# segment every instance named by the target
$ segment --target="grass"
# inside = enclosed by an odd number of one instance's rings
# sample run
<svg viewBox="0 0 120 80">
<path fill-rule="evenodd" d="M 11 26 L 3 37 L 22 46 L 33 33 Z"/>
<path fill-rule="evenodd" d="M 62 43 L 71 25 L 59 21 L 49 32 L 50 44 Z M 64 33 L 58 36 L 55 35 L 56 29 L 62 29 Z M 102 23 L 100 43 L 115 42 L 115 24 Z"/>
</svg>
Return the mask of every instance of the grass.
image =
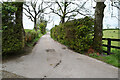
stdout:
<svg viewBox="0 0 120 80">
<path fill-rule="evenodd" d="M 106 56 L 102 57 L 103 61 L 116 67 L 119 67 L 120 69 L 120 63 L 118 62 L 120 55 L 118 52 L 117 54 L 111 55 Z"/>
<path fill-rule="evenodd" d="M 102 56 L 104 55 L 99 55 L 99 56 L 95 54 L 97 53 L 89 54 L 89 56 L 97 59 L 103 61 L 116 67 L 119 67 L 120 69 L 120 62 L 119 64 L 120 57 L 120 53 L 119 55 L 120 52 L 120 50 L 119 53 L 114 54 L 110 55 L 106 55 Z"/>
<path fill-rule="evenodd" d="M 120 57 L 120 50 L 119 49 L 111 48 L 111 52 L 116 54 L 107 55 L 107 53 L 102 54 L 104 55 L 99 55 L 99 56 L 95 54 L 97 53 L 89 54 L 89 56 L 97 59 L 103 61 L 116 67 L 119 67 L 120 69 L 120 61 L 119 63 Z M 120 30 L 114 29 L 109 30 L 111 29 L 107 30 L 103 30 L 103 38 L 109 38 L 116 39 L 120 39 L 120 35 L 118 34 L 120 34 Z M 119 46 L 120 48 L 120 42 L 112 41 L 111 44 L 113 46 Z M 102 47 L 104 48 L 102 49 L 107 51 L 107 47 Z M 107 44 L 107 40 L 106 42 L 104 39 L 103 44 Z"/>
<path fill-rule="evenodd" d="M 30 32 L 34 31 L 35 33 L 35 30 L 29 29 L 25 29 L 24 28 L 25 32 Z"/>
</svg>

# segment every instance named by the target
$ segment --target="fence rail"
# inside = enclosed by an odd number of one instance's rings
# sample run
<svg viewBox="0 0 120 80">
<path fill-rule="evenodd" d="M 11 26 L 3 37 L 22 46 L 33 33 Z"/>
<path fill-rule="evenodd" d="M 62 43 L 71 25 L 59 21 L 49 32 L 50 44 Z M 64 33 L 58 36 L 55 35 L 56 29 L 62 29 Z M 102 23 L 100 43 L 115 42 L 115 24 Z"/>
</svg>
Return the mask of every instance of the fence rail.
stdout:
<svg viewBox="0 0 120 80">
<path fill-rule="evenodd" d="M 108 41 L 107 45 L 103 44 L 103 46 L 107 47 L 107 51 L 103 50 L 103 52 L 107 53 L 107 55 L 112 54 L 114 53 L 111 53 L 111 48 L 113 48 L 120 49 L 120 47 L 116 46 L 112 46 L 111 43 L 111 41 L 115 41 L 119 42 L 120 40 L 120 39 L 116 39 L 106 38 L 102 38 L 102 40 L 107 40 Z"/>
</svg>

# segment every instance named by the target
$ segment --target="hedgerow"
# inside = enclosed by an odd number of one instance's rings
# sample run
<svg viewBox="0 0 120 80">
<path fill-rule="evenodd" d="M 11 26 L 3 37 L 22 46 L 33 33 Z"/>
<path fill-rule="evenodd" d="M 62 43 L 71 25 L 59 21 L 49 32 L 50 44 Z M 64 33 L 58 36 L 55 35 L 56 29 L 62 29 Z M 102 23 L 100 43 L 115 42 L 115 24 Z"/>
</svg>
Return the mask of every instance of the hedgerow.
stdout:
<svg viewBox="0 0 120 80">
<path fill-rule="evenodd" d="M 8 27 L 10 28 L 5 28 L 7 29 L 3 30 L 2 35 L 2 52 L 4 55 L 10 53 L 15 53 L 22 49 L 23 47 L 24 49 L 24 46 L 28 44 L 29 43 L 30 43 L 36 38 L 40 35 L 38 34 L 41 34 L 40 31 L 37 31 L 37 32 L 34 30 L 27 30 L 29 29 L 25 30 L 25 36 L 23 35 L 21 35 L 20 31 L 19 33 L 19 28 L 18 30 L 14 27 Z M 21 37 L 24 36 L 24 40 L 22 41 Z"/>
<path fill-rule="evenodd" d="M 23 36 L 25 35 L 22 35 L 22 30 L 19 30 L 22 28 L 15 26 L 10 26 L 6 28 L 2 31 L 2 52 L 3 54 L 10 53 L 17 51 L 23 48 L 24 47 L 24 43 Z M 19 25 L 18 24 L 18 26 L 19 26 Z"/>
<path fill-rule="evenodd" d="M 15 12 L 16 14 L 18 10 L 18 6 L 15 5 L 18 5 L 14 2 L 3 2 L 2 5 L 2 52 L 3 54 L 12 53 L 21 49 L 24 47 L 24 39 L 23 30 L 22 26 L 23 27 L 21 23 L 18 23 L 15 17 L 16 17 Z M 20 5 L 23 3 L 19 3 Z"/>
<path fill-rule="evenodd" d="M 71 49 L 76 50 L 74 51 L 78 52 L 82 53 L 87 51 L 92 45 L 93 41 L 93 37 L 92 34 L 93 36 L 93 31 L 94 19 L 93 19 L 90 17 L 86 17 L 84 18 L 83 18 L 75 20 L 70 21 L 63 24 L 57 25 L 51 29 L 51 37 L 55 40 L 61 43 L 66 45 L 67 46 Z"/>
</svg>

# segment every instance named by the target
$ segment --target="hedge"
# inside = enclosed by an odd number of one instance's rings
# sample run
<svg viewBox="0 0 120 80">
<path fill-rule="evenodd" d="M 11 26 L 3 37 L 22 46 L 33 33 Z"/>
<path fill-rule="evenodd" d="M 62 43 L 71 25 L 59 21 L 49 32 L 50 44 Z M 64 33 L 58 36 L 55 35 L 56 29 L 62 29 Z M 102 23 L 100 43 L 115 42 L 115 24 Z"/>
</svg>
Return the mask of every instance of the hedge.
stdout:
<svg viewBox="0 0 120 80">
<path fill-rule="evenodd" d="M 24 38 L 23 27 L 21 21 L 22 23 L 21 18 L 18 22 L 18 18 L 15 17 L 19 16 L 15 14 L 18 13 L 18 5 L 17 7 L 15 2 L 3 2 L 2 5 L 2 52 L 3 54 L 12 53 L 21 49 L 24 47 Z"/>
<path fill-rule="evenodd" d="M 77 52 L 83 53 L 87 51 L 92 45 L 93 41 L 93 37 L 92 34 L 93 36 L 93 31 L 94 19 L 93 19 L 90 17 L 86 17 L 84 18 L 83 18 L 75 20 L 70 21 L 63 24 L 57 25 L 51 29 L 51 37 L 55 40 L 63 44 L 64 44 L 71 49 L 75 50 Z"/>
<path fill-rule="evenodd" d="M 3 27 L 2 36 L 2 52 L 3 54 L 12 53 L 21 49 L 24 47 L 24 37 L 23 33 L 21 29 L 21 27 L 18 27 L 21 25 L 15 25 L 17 26 L 12 25 L 8 27 L 6 25 L 6 29 L 5 27 Z"/>
<path fill-rule="evenodd" d="M 7 28 L 2 31 L 2 54 L 5 54 L 3 55 L 11 53 L 15 53 L 19 51 L 24 48 L 26 44 L 32 42 L 35 38 L 39 36 L 40 33 L 41 35 L 40 31 L 37 31 L 37 32 L 34 30 L 27 30 L 29 29 L 25 30 L 25 35 L 21 34 L 23 33 L 19 31 L 21 30 L 17 28 L 19 27 L 12 26 L 14 27 L 11 27 Z"/>
</svg>

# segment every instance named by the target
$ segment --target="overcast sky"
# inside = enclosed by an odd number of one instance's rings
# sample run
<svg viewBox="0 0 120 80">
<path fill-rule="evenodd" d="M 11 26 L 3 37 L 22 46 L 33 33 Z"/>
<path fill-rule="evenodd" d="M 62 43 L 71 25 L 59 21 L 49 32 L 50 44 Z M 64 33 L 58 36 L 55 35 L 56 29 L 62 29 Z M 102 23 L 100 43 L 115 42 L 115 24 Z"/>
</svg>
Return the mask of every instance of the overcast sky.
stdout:
<svg viewBox="0 0 120 80">
<path fill-rule="evenodd" d="M 106 7 L 104 13 L 103 27 L 104 29 L 108 27 L 110 28 L 114 28 L 118 27 L 118 20 L 119 19 L 115 18 L 118 17 L 118 9 L 113 7 L 110 7 L 112 6 L 108 3 L 110 3 L 109 0 L 106 0 L 105 5 L 106 3 Z M 47 28 L 50 29 L 53 27 L 55 26 L 53 25 L 58 25 L 60 21 L 60 17 L 55 14 L 51 14 L 47 15 L 45 17 L 47 20 L 50 15 L 51 17 L 53 20 L 52 22 L 47 24 Z M 23 13 L 23 25 L 25 29 L 33 29 L 34 25 L 33 21 L 32 23 L 31 20 L 27 18 L 29 17 L 26 17 Z M 85 6 L 86 8 L 90 9 L 92 14 L 94 14 L 95 9 L 94 11 L 93 7 L 97 4 L 94 2 L 93 1 L 93 0 L 89 0 Z M 77 16 L 76 17 L 76 18 L 80 18 L 84 16 L 79 15 Z M 46 12 L 49 12 L 51 10 L 47 9 Z M 40 3 L 40 0 L 37 1 L 39 1 L 38 4 Z M 82 0 L 85 1 L 87 0 Z M 117 16 L 115 17 L 113 16 Z"/>
</svg>

